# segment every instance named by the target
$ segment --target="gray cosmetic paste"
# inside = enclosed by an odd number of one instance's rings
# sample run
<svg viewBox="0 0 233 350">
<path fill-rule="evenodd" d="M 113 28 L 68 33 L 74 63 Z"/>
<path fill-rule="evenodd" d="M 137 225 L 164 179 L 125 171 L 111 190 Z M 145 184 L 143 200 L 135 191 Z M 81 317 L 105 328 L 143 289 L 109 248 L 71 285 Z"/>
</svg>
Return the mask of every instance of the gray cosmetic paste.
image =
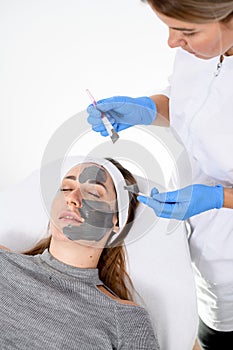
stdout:
<svg viewBox="0 0 233 350">
<path fill-rule="evenodd" d="M 112 212 L 109 205 L 105 202 L 99 201 L 86 200 L 82 199 L 82 206 L 79 210 L 81 216 L 85 221 L 80 226 L 70 225 L 63 228 L 63 232 L 65 236 L 72 240 L 84 240 L 97 241 L 101 240 L 104 236 L 113 226 L 113 220 L 114 212 Z"/>
<path fill-rule="evenodd" d="M 98 201 L 88 200 L 82 199 L 82 206 L 79 210 L 81 216 L 85 221 L 80 226 L 70 225 L 63 228 L 63 232 L 65 236 L 72 240 L 84 240 L 97 241 L 101 240 L 104 236 L 113 226 L 113 219 L 114 213 L 111 209 L 108 203 L 102 201 Z M 79 176 L 79 182 L 82 183 L 88 182 L 89 183 L 103 184 L 106 182 L 107 176 L 104 170 L 97 166 L 93 165 L 92 166 L 86 167 L 83 171 Z"/>
<path fill-rule="evenodd" d="M 93 166 L 86 167 L 83 171 L 79 176 L 79 182 L 82 183 L 88 182 L 90 183 L 94 183 L 98 184 L 105 183 L 107 179 L 107 176 L 104 170 L 99 167 L 92 165 Z"/>
</svg>

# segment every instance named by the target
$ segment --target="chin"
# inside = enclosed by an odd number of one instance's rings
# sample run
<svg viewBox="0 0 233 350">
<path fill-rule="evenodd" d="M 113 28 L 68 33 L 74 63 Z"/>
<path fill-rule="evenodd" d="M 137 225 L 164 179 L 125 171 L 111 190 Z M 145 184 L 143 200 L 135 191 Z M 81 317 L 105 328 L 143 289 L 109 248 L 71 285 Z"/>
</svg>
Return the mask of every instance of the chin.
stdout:
<svg viewBox="0 0 233 350">
<path fill-rule="evenodd" d="M 61 230 L 55 229 L 56 230 L 51 230 L 50 232 L 52 237 L 56 240 L 65 241 L 65 242 L 70 241 L 63 233 Z"/>
<path fill-rule="evenodd" d="M 211 57 L 207 57 L 197 54 L 195 54 L 195 58 L 196 57 L 200 59 L 207 60 L 213 58 Z"/>
<path fill-rule="evenodd" d="M 214 59 L 212 58 L 218 57 L 222 54 L 221 53 L 215 54 L 208 56 L 203 55 L 198 53 L 193 54 L 195 55 L 195 57 L 205 60 Z"/>
<path fill-rule="evenodd" d="M 184 51 L 185 51 L 191 55 L 195 56 L 195 57 L 205 60 L 211 59 L 215 57 L 217 57 L 221 54 L 212 55 L 210 56 L 202 55 L 204 54 L 194 52 L 184 49 Z"/>
</svg>

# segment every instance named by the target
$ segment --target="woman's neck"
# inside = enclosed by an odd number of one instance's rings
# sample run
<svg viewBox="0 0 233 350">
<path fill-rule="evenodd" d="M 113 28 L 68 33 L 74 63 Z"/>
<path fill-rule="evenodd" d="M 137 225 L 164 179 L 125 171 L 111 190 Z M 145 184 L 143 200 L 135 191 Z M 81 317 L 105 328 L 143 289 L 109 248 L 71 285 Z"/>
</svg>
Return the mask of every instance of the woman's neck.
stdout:
<svg viewBox="0 0 233 350">
<path fill-rule="evenodd" d="M 68 265 L 80 268 L 96 268 L 101 254 L 103 249 L 104 248 L 98 248 L 87 245 L 87 242 L 71 242 L 73 241 L 67 242 L 57 240 L 52 237 L 49 249 L 50 254 L 55 258 L 60 261 Z"/>
</svg>

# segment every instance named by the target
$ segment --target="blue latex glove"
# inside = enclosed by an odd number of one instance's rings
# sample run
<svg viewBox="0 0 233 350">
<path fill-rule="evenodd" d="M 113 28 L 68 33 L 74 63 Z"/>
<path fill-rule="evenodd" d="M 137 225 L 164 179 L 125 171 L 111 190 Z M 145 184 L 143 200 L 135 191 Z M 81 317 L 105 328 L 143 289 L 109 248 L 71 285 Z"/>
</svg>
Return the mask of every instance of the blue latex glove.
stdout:
<svg viewBox="0 0 233 350">
<path fill-rule="evenodd" d="M 103 137 L 108 135 L 104 125 L 101 120 L 101 112 L 104 112 L 113 126 L 117 132 L 130 127 L 134 125 L 141 124 L 148 125 L 152 123 L 156 116 L 157 111 L 156 106 L 153 100 L 149 97 L 144 97 L 134 98 L 123 96 L 117 96 L 97 101 L 97 109 L 92 104 L 88 106 L 87 111 L 89 115 L 87 121 L 92 125 L 92 129 L 97 132 L 100 132 Z"/>
<path fill-rule="evenodd" d="M 181 220 L 185 220 L 193 216 L 211 209 L 218 208 L 216 209 L 222 208 L 224 200 L 224 189 L 222 185 L 212 186 L 208 186 L 199 184 L 195 184 L 186 187 L 175 191 L 164 193 L 159 193 L 157 189 L 153 188 L 151 192 L 151 198 L 143 196 L 137 196 L 138 201 L 142 202 L 152 208 L 157 216 L 165 218 L 169 218 Z"/>
</svg>

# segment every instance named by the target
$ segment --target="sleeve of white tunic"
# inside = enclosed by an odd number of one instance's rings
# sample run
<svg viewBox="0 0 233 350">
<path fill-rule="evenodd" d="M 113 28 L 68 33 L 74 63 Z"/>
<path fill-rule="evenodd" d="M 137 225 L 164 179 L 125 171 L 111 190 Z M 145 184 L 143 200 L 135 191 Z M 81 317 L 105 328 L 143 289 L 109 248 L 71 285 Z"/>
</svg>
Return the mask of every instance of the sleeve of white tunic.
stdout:
<svg viewBox="0 0 233 350">
<path fill-rule="evenodd" d="M 118 337 L 119 342 L 118 345 L 118 349 L 123 350 L 159 350 L 160 348 L 155 334 L 148 314 L 146 310 L 138 305 L 138 307 L 127 305 L 123 305 L 119 304 L 116 311 L 116 321 Z"/>
</svg>

